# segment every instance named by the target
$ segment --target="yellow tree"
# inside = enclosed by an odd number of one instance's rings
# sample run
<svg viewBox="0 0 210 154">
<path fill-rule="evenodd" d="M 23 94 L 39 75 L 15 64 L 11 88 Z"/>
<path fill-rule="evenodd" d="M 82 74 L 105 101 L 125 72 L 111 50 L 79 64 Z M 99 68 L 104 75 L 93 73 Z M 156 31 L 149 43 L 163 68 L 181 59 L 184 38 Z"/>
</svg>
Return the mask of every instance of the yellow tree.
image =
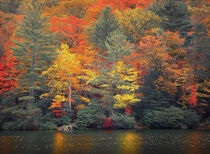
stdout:
<svg viewBox="0 0 210 154">
<path fill-rule="evenodd" d="M 114 97 L 115 102 L 114 103 L 113 107 L 116 108 L 125 108 L 129 106 L 127 105 L 131 105 L 135 103 L 140 101 L 140 99 L 138 99 L 135 92 L 139 87 L 137 83 L 137 73 L 132 67 L 126 66 L 123 62 L 119 61 L 121 62 L 117 62 L 116 69 L 111 72 L 111 76 L 114 77 L 115 72 L 119 77 L 119 81 L 120 81 L 119 85 L 117 85 L 117 92 Z"/>
<path fill-rule="evenodd" d="M 129 9 L 122 12 L 118 12 L 119 23 L 122 30 L 126 35 L 128 40 L 135 43 L 139 43 L 140 39 L 144 36 L 146 35 L 147 31 L 148 31 L 153 28 L 159 27 L 159 25 L 161 21 L 160 17 L 156 15 L 151 11 L 137 8 L 133 9 Z"/>
<path fill-rule="evenodd" d="M 70 52 L 69 49 L 68 45 L 64 44 L 61 44 L 60 49 L 57 50 L 58 57 L 56 59 L 48 70 L 42 73 L 47 77 L 48 81 L 48 85 L 50 88 L 50 92 L 44 94 L 40 97 L 53 97 L 53 101 L 56 102 L 61 102 L 69 100 L 68 101 L 68 105 L 69 110 L 71 110 L 71 106 L 72 98 L 71 99 L 72 91 L 72 87 L 77 90 L 79 87 L 79 81 L 77 77 L 77 75 L 81 74 L 81 67 L 80 63 L 77 59 L 77 58 L 76 54 Z M 68 92 L 68 98 L 66 97 Z"/>
</svg>

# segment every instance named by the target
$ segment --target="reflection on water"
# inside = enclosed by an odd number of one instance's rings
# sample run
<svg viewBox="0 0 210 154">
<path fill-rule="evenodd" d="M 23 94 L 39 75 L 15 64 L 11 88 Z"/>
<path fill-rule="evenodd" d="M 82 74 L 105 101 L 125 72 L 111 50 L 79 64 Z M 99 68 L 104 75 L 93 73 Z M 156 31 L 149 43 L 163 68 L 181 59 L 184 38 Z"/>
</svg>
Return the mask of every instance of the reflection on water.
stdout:
<svg viewBox="0 0 210 154">
<path fill-rule="evenodd" d="M 126 133 L 119 135 L 120 139 L 118 145 L 119 143 L 121 150 L 120 148 L 121 152 L 119 153 L 126 154 L 130 153 L 135 154 L 140 154 L 143 152 L 139 152 L 143 150 L 142 141 L 142 136 L 139 134 L 132 132 L 126 132 Z"/>
<path fill-rule="evenodd" d="M 209 142 L 210 142 L 210 140 L 206 141 L 208 140 L 205 141 L 205 138 L 204 140 L 200 138 L 202 137 L 200 133 L 196 132 L 191 132 L 193 133 L 188 133 L 190 134 L 186 135 L 186 140 L 191 141 L 191 142 L 187 144 L 183 144 L 185 145 L 185 149 L 187 149 L 186 152 L 186 154 L 202 154 L 201 148 L 202 149 L 203 149 L 207 148 L 205 142 Z"/>
<path fill-rule="evenodd" d="M 10 143 L 15 140 L 13 139 L 15 138 L 8 136 L 2 136 L 0 139 L 1 140 L 0 145 L 2 147 L 0 151 L 2 153 L 9 154 L 10 152 L 15 150 L 15 144 Z"/>
<path fill-rule="evenodd" d="M 0 132 L 0 153 L 4 154 L 61 154 L 88 153 L 89 154 L 162 154 L 166 153 L 173 154 L 210 154 L 210 131 L 192 131 L 170 130 L 146 130 L 144 131 L 89 131 L 69 133 L 64 133 L 53 131 L 16 131 L 10 132 L 6 131 Z"/>
<path fill-rule="evenodd" d="M 64 153 L 64 150 L 63 152 L 66 141 L 66 139 L 65 135 L 59 132 L 57 132 L 56 134 L 55 132 L 54 138 L 53 153 L 54 154 L 59 154 Z"/>
<path fill-rule="evenodd" d="M 72 135 L 68 135 L 64 133 L 58 132 L 57 131 L 54 135 L 53 153 L 54 154 L 58 154 L 67 153 L 71 151 L 72 152 L 79 153 L 77 152 L 84 153 L 89 153 L 93 147 L 91 146 L 94 144 L 91 144 L 91 138 L 90 136 L 86 136 L 85 134 L 81 136 L 82 135 L 76 135 L 78 136 Z"/>
</svg>

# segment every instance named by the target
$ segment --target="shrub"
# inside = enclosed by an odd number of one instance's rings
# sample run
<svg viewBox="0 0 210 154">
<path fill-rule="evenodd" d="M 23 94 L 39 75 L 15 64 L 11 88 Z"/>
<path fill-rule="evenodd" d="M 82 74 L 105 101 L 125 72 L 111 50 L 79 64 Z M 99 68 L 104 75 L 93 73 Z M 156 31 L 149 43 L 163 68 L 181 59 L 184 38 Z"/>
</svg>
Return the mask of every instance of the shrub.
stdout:
<svg viewBox="0 0 210 154">
<path fill-rule="evenodd" d="M 178 129 L 182 127 L 180 126 L 187 125 L 188 128 L 193 128 L 199 125 L 199 117 L 196 112 L 194 112 L 190 110 L 183 110 L 179 108 L 171 106 L 172 107 L 166 108 L 164 108 L 160 110 L 149 110 L 144 112 L 143 117 L 143 123 L 152 128 L 169 128 Z"/>
<path fill-rule="evenodd" d="M 125 115 L 121 114 L 114 114 L 110 119 L 113 121 L 114 125 L 113 124 L 112 128 L 117 129 L 130 129 L 134 128 L 135 122 L 135 121 L 134 117 L 132 117 L 126 114 Z"/>
<path fill-rule="evenodd" d="M 104 124 L 102 125 L 104 129 L 105 128 L 112 128 L 112 127 L 114 124 L 112 120 L 108 117 L 107 116 L 104 120 Z"/>
<path fill-rule="evenodd" d="M 204 126 L 205 128 L 209 128 L 210 130 L 210 118 L 209 118 L 205 121 Z"/>
<path fill-rule="evenodd" d="M 38 127 L 42 130 L 52 130 L 57 128 L 56 124 L 54 122 L 50 121 L 48 122 L 40 123 L 40 127 Z"/>
<path fill-rule="evenodd" d="M 143 117 L 143 123 L 152 128 L 176 128 L 176 129 L 181 127 L 182 126 L 183 118 L 183 110 L 180 109 L 176 107 L 172 107 L 164 109 L 160 110 L 149 110 L 144 112 Z"/>
<path fill-rule="evenodd" d="M 11 130 L 16 130 L 33 129 L 38 129 L 41 121 L 42 114 L 40 109 L 35 107 L 30 110 L 26 110 L 15 107 L 11 107 L 2 111 L 5 115 L 7 121 L 3 124 L 2 128 L 4 129 Z"/>
<path fill-rule="evenodd" d="M 200 117 L 195 111 L 189 110 L 185 110 L 184 113 L 184 122 L 183 123 L 187 125 L 188 128 L 194 128 L 199 126 L 200 124 Z"/>
<path fill-rule="evenodd" d="M 53 113 L 52 112 L 48 112 L 42 116 L 41 121 L 39 125 L 39 129 L 44 130 L 49 130 L 56 129 L 57 128 L 56 123 L 53 117 Z"/>
<path fill-rule="evenodd" d="M 60 116 L 55 119 L 55 121 L 58 127 L 62 126 L 63 125 L 70 125 L 72 122 L 71 118 L 67 116 L 63 115 L 64 116 Z"/>
<path fill-rule="evenodd" d="M 18 124 L 17 122 L 5 122 L 2 127 L 3 129 L 8 130 L 13 130 L 18 129 L 17 123 Z"/>
<path fill-rule="evenodd" d="M 4 117 L 2 113 L 0 111 L 0 129 L 1 129 L 4 121 Z"/>
<path fill-rule="evenodd" d="M 93 106 L 88 106 L 83 108 L 78 111 L 77 116 L 76 123 L 77 129 L 94 128 L 102 128 L 102 124 L 103 126 L 105 116 L 100 108 Z"/>
</svg>

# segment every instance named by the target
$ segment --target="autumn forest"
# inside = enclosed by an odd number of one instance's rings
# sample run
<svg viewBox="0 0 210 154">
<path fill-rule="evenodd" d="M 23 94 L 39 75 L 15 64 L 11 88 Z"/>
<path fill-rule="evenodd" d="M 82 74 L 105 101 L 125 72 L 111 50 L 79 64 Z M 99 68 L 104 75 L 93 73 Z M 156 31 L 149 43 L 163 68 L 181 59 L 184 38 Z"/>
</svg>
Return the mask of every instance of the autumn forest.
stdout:
<svg viewBox="0 0 210 154">
<path fill-rule="evenodd" d="M 138 128 L 161 129 L 177 129 L 210 128 L 210 56 L 209 45 L 210 27 L 209 0 L 204 0 L 0 0 L 0 113 L 0 129 L 7 130 L 49 130 L 61 128 L 65 125 L 74 130 L 95 129 L 129 129 Z"/>
</svg>

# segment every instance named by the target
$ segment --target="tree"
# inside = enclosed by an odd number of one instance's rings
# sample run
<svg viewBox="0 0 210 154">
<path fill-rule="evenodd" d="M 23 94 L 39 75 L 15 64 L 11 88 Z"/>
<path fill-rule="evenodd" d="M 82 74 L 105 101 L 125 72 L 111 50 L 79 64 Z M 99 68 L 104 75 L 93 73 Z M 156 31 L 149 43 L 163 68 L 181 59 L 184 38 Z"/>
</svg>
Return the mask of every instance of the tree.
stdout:
<svg viewBox="0 0 210 154">
<path fill-rule="evenodd" d="M 100 76 L 99 74 L 95 79 L 89 81 L 90 85 L 92 85 L 92 87 L 91 91 L 94 95 L 98 95 L 98 98 L 93 98 L 92 102 L 97 102 L 109 112 L 108 115 L 113 114 L 113 107 L 116 108 L 124 108 L 128 106 L 128 104 L 132 104 L 140 100 L 135 97 L 135 91 L 138 87 L 136 84 L 136 77 L 137 73 L 131 68 L 127 65 L 126 66 L 123 62 L 126 56 L 130 55 L 132 52 L 132 48 L 131 44 L 127 43 L 125 40 L 125 36 L 118 30 L 116 30 L 109 35 L 105 43 L 105 46 L 107 50 L 106 55 L 98 53 L 97 53 L 102 59 L 100 62 L 104 64 L 102 68 L 101 66 L 100 72 Z"/>
<path fill-rule="evenodd" d="M 70 53 L 68 44 L 61 44 L 60 49 L 60 51 L 58 48 L 57 52 L 58 56 L 51 66 L 45 71 L 43 73 L 47 78 L 48 79 L 48 83 L 47 83 L 50 88 L 50 92 L 44 94 L 40 97 L 52 97 L 54 102 L 63 102 L 68 101 L 67 105 L 66 106 L 69 111 L 71 111 L 72 93 L 72 87 L 77 90 L 79 87 L 79 81 L 77 77 L 77 75 L 81 74 L 81 67 L 80 63 L 77 59 L 76 54 Z"/>
<path fill-rule="evenodd" d="M 118 23 L 114 15 L 114 14 L 111 13 L 111 8 L 106 6 L 104 10 L 100 12 L 99 17 L 96 22 L 94 26 L 90 32 L 90 41 L 95 47 L 100 49 L 102 51 L 106 51 L 107 49 L 105 43 L 105 41 L 110 33 L 117 29 L 118 29 Z"/>
<path fill-rule="evenodd" d="M 209 77 L 210 62 L 209 64 L 210 58 L 209 47 L 209 12 L 208 14 L 209 7 L 208 2 L 204 1 L 200 1 L 196 0 L 191 2 L 190 3 L 188 7 L 191 15 L 190 17 L 191 19 L 191 23 L 192 23 L 194 27 L 193 32 L 191 35 L 191 45 L 188 49 L 189 51 L 189 55 L 194 72 L 193 71 L 194 77 L 194 85 L 193 90 L 191 95 L 192 97 L 191 102 L 193 102 L 193 100 L 197 100 L 197 107 L 196 107 L 199 112 L 207 116 L 210 111 L 209 104 L 209 99 L 210 99 L 209 95 L 210 91 L 209 81 L 210 75 Z"/>
<path fill-rule="evenodd" d="M 124 11 L 118 14 L 120 27 L 124 33 L 127 37 L 127 40 L 132 41 L 130 42 L 138 44 L 141 38 L 142 37 L 146 35 L 146 34 L 150 29 L 159 27 L 161 20 L 159 16 L 155 15 L 152 11 L 148 10 L 145 10 L 137 8 L 135 9 L 129 9 Z"/>
<path fill-rule="evenodd" d="M 41 74 L 41 72 L 47 69 L 54 57 L 55 43 L 54 37 L 46 28 L 46 17 L 42 17 L 42 4 L 34 0 L 32 0 L 26 4 L 26 9 L 23 13 L 24 19 L 22 23 L 17 27 L 15 35 L 18 40 L 13 42 L 16 46 L 11 48 L 14 52 L 15 56 L 18 61 L 18 65 L 17 68 L 24 71 L 20 77 L 19 75 L 19 88 L 15 91 L 21 91 L 21 94 L 19 94 L 19 100 L 25 101 L 29 101 L 28 106 L 29 110 L 31 107 L 31 103 L 35 101 L 35 98 L 39 95 L 38 91 L 42 93 L 46 88 L 44 83 L 45 79 Z"/>
<path fill-rule="evenodd" d="M 1 6 L 0 8 L 3 12 L 7 13 L 11 13 L 16 14 L 18 13 L 18 9 L 22 2 L 22 0 L 0 0 Z"/>
<path fill-rule="evenodd" d="M 1 95 L 5 95 L 9 96 L 11 95 L 8 95 L 10 91 L 17 87 L 17 78 L 19 73 L 18 72 L 14 67 L 16 66 L 15 62 L 16 60 L 12 54 L 10 53 L 12 52 L 6 51 L 0 58 L 0 88 L 0 93 Z"/>
<path fill-rule="evenodd" d="M 145 65 L 148 70 L 147 72 L 154 72 L 156 77 L 153 84 L 154 84 L 156 90 L 162 91 L 166 94 L 165 97 L 170 97 L 174 100 L 170 102 L 177 104 L 181 104 L 186 107 L 190 107 L 190 102 L 189 100 L 190 96 L 190 92 L 192 88 L 193 82 L 193 68 L 190 63 L 186 50 L 184 50 L 182 46 L 184 39 L 180 38 L 178 33 L 173 33 L 169 31 L 162 34 L 158 36 L 145 36 L 140 43 L 140 51 L 142 54 L 141 58 L 144 59 Z"/>
<path fill-rule="evenodd" d="M 187 7 L 183 1 L 165 0 L 161 1 L 155 1 L 150 9 L 155 12 L 155 13 L 161 17 L 162 17 L 162 21 L 161 25 L 165 31 L 169 31 L 174 32 L 178 31 L 180 33 L 181 37 L 187 37 L 187 33 L 191 31 L 192 26 L 190 22 L 189 13 Z"/>
<path fill-rule="evenodd" d="M 53 0 L 55 4 L 50 6 L 49 3 L 50 2 L 46 2 L 48 5 L 45 9 L 45 14 L 51 17 L 55 16 L 59 17 L 68 16 L 75 16 L 77 18 L 84 18 L 82 17 L 86 14 L 87 8 L 87 7 L 91 1 L 92 0 Z M 52 3 L 52 0 L 49 1 Z M 42 0 L 45 1 L 47 0 Z"/>
<path fill-rule="evenodd" d="M 15 67 L 18 64 L 14 63 L 16 62 L 16 59 L 13 54 L 11 50 L 9 50 L 9 46 L 12 46 L 13 44 L 11 40 L 10 40 L 14 32 L 14 29 L 18 22 L 21 18 L 22 17 L 21 15 L 17 15 L 4 13 L 0 11 L 1 16 L 0 21 L 0 66 L 0 86 L 1 88 L 0 93 L 1 95 L 12 96 L 11 90 L 12 91 L 16 86 L 17 88 L 17 78 L 20 73 Z"/>
<path fill-rule="evenodd" d="M 71 47 L 75 47 L 79 46 L 79 43 L 83 40 L 81 40 L 83 29 L 84 31 L 84 23 L 82 19 L 77 18 L 74 16 L 70 16 L 68 17 L 52 17 L 51 21 L 51 31 L 53 32 L 57 32 L 57 37 L 62 43 L 66 43 Z"/>
</svg>

